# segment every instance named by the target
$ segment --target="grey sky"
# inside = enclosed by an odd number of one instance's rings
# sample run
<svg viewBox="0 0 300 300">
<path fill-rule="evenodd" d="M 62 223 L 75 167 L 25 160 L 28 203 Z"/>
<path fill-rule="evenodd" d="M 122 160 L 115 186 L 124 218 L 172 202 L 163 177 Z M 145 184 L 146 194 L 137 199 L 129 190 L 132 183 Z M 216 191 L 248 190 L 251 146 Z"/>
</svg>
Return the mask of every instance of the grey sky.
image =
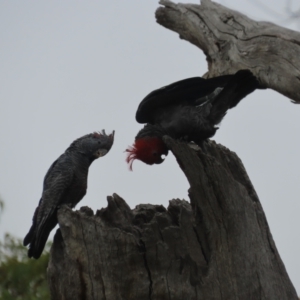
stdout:
<svg viewBox="0 0 300 300">
<path fill-rule="evenodd" d="M 22 238 L 30 228 L 32 215 L 41 195 L 43 178 L 50 165 L 69 145 L 73 140 L 85 134 L 105 128 L 109 132 L 116 129 L 115 144 L 107 156 L 94 162 L 90 169 L 88 193 L 77 207 L 87 205 L 96 210 L 106 205 L 106 196 L 116 192 L 133 207 L 140 203 L 148 203 L 168 205 L 168 200 L 175 198 L 187 198 L 188 183 L 171 154 L 162 165 L 150 167 L 140 162 L 133 163 L 133 172 L 129 171 L 125 161 L 124 149 L 133 142 L 135 134 L 141 127 L 134 119 L 137 106 L 144 96 L 154 89 L 184 78 L 202 75 L 208 70 L 204 55 L 194 46 L 178 38 L 178 35 L 156 24 L 153 11 L 158 7 L 157 1 L 79 1 L 75 0 L 27 1 L 0 1 L 0 79 L 1 83 L 0 96 L 1 101 L 0 122 L 1 156 L 0 193 L 5 202 L 5 210 L 0 222 L 0 239 L 6 231 Z M 263 205 L 276 244 L 296 289 L 300 294 L 300 243 L 298 238 L 300 225 L 299 176 L 300 164 L 299 153 L 300 106 L 294 105 L 286 98 L 273 91 L 256 91 L 227 114 L 215 139 L 239 155 L 245 166 Z M 277 21 L 274 16 L 245 0 L 225 0 L 220 2 L 259 20 Z M 284 0 L 272 0 L 272 9 L 284 18 Z M 197 3 L 199 1 L 180 1 Z"/>
</svg>

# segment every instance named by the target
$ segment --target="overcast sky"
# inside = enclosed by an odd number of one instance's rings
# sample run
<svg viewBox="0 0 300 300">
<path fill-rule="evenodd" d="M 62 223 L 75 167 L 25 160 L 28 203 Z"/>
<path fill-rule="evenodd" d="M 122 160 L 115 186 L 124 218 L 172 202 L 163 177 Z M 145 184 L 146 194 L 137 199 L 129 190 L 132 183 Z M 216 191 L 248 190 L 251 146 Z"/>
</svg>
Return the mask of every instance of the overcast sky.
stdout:
<svg viewBox="0 0 300 300">
<path fill-rule="evenodd" d="M 77 207 L 88 205 L 95 210 L 107 205 L 106 196 L 115 192 L 125 199 L 133 209 L 138 203 L 167 204 L 171 198 L 187 198 L 188 183 L 171 153 L 163 164 L 151 167 L 138 161 L 133 164 L 133 172 L 130 172 L 125 162 L 125 148 L 132 143 L 137 132 L 141 127 L 135 120 L 135 111 L 142 98 L 154 89 L 184 78 L 203 75 L 207 70 L 206 60 L 202 52 L 194 46 L 179 38 L 177 34 L 162 27 L 155 22 L 154 13 L 159 4 L 155 1 L 79 1 L 75 0 L 27 1 L 0 0 L 0 80 L 1 84 L 0 135 L 1 142 L 0 157 L 0 193 L 5 203 L 5 212 L 1 215 L 0 240 L 8 232 L 22 239 L 30 227 L 33 213 L 41 196 L 43 177 L 53 161 L 66 149 L 73 140 L 85 134 L 105 128 L 107 132 L 116 131 L 115 144 L 108 155 L 94 162 L 90 169 L 87 194 Z M 227 114 L 214 139 L 238 154 L 245 166 L 259 196 L 265 212 L 276 244 L 290 276 L 299 294 L 300 290 L 300 249 L 299 232 L 300 190 L 299 177 L 300 163 L 299 152 L 300 106 L 291 104 L 290 100 L 275 92 L 270 90 L 254 92 Z M 268 20 L 297 30 L 298 22 L 289 22 L 286 14 L 284 0 L 272 0 L 272 7 L 264 7 L 259 0 L 225 0 L 220 2 L 257 20 Z M 182 2 L 200 2 L 191 0 Z"/>
</svg>

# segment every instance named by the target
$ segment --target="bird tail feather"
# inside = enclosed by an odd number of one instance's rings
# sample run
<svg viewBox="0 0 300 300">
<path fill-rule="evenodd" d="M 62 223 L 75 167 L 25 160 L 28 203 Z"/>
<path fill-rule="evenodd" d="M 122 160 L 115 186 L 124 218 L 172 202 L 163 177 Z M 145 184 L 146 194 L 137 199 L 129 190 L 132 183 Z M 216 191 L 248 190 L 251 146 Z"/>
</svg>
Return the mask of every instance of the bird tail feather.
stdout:
<svg viewBox="0 0 300 300">
<path fill-rule="evenodd" d="M 29 243 L 28 256 L 29 258 L 34 257 L 32 258 L 38 259 L 41 255 L 42 253 L 50 233 L 57 223 L 57 219 L 55 210 L 51 210 L 47 215 L 43 216 L 43 218 L 40 222 L 40 224 L 37 224 L 37 220 L 36 217 L 34 217 L 32 226 L 31 227 L 28 233 L 25 237 L 23 243 L 24 246 L 27 246 Z M 36 216 L 37 212 L 36 211 L 35 216 Z"/>
<path fill-rule="evenodd" d="M 39 210 L 39 206 L 38 206 L 35 211 L 33 217 L 32 222 L 33 222 L 31 227 L 29 231 L 25 237 L 23 241 L 23 245 L 26 246 L 31 243 L 34 237 L 36 229 L 38 210 Z"/>
</svg>

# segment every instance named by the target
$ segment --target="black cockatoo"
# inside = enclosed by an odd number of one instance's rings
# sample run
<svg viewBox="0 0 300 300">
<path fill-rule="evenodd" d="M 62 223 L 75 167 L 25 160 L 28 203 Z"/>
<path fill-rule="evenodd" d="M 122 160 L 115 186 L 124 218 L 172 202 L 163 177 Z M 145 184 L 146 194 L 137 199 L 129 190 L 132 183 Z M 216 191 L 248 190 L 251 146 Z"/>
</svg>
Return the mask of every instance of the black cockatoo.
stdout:
<svg viewBox="0 0 300 300">
<path fill-rule="evenodd" d="M 248 70 L 241 70 L 233 75 L 226 75 L 208 79 L 204 79 L 200 77 L 189 78 L 169 85 L 153 91 L 144 98 L 140 104 L 136 113 L 136 119 L 138 123 L 147 124 L 138 133 L 132 146 L 126 149 L 127 155 L 126 161 L 130 164 L 130 169 L 132 169 L 132 164 L 135 159 L 140 160 L 149 165 L 163 163 L 162 155 L 168 155 L 168 150 L 162 139 L 163 135 L 168 135 L 173 138 L 186 140 L 188 142 L 192 141 L 200 145 L 207 139 L 213 136 L 218 128 L 216 125 L 220 123 L 227 111 L 229 109 L 237 105 L 239 101 L 259 87 L 259 83 L 253 74 Z"/>
<path fill-rule="evenodd" d="M 67 149 L 51 166 L 46 174 L 44 179 L 42 196 L 36 209 L 33 218 L 33 223 L 23 242 L 26 247 L 29 243 L 28 257 L 39 258 L 44 248 L 46 242 L 51 231 L 57 225 L 57 211 L 60 205 L 65 204 L 72 208 L 86 195 L 87 185 L 88 171 L 91 164 L 94 160 L 107 154 L 113 145 L 114 137 L 114 130 L 111 135 L 106 135 L 104 130 L 100 133 L 95 132 L 81 137 L 74 141 Z"/>
</svg>

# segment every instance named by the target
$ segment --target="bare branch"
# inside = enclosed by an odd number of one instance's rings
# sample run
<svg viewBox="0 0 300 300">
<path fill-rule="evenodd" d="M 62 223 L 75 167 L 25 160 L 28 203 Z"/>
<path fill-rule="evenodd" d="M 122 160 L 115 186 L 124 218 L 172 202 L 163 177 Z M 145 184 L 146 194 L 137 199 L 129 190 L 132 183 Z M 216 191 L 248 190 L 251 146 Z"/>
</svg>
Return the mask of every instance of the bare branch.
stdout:
<svg viewBox="0 0 300 300">
<path fill-rule="evenodd" d="M 238 12 L 225 7 L 209 0 L 202 0 L 201 5 L 187 4 L 175 4 L 167 0 L 161 0 L 160 3 L 164 6 L 158 8 L 156 13 L 157 22 L 167 28 L 179 33 L 180 37 L 190 42 L 203 50 L 207 58 L 209 71 L 206 77 L 212 77 L 224 74 L 231 74 L 241 69 L 250 69 L 259 79 L 264 86 L 275 90 L 291 99 L 295 102 L 300 103 L 300 33 L 266 22 L 257 22 Z"/>
</svg>

